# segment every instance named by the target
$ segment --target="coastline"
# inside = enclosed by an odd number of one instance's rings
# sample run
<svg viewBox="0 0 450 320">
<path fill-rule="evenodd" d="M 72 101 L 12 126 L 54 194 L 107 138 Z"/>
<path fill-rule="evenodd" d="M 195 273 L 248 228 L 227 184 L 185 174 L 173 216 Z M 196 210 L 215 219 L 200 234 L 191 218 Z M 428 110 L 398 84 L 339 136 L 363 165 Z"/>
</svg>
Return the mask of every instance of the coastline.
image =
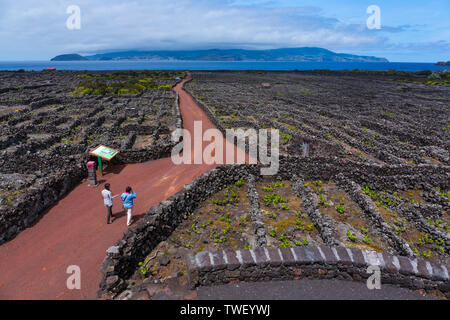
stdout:
<svg viewBox="0 0 450 320">
<path fill-rule="evenodd" d="M 58 70 L 90 70 L 94 71 L 117 70 L 139 70 L 143 69 L 160 70 L 207 70 L 211 71 L 216 70 L 261 70 L 268 71 L 319 70 L 323 69 L 336 70 L 351 70 L 355 69 L 376 71 L 374 70 L 385 71 L 390 69 L 394 69 L 398 71 L 420 71 L 424 70 L 437 71 L 449 70 L 448 66 L 436 65 L 435 63 L 407 62 L 296 62 L 266 61 L 262 62 L 254 61 L 235 61 L 231 62 L 221 61 L 176 61 L 172 60 L 160 61 L 123 60 L 121 61 L 0 61 L 0 71 L 17 71 L 21 69 L 25 71 L 41 71 L 48 68 L 55 68 Z"/>
</svg>

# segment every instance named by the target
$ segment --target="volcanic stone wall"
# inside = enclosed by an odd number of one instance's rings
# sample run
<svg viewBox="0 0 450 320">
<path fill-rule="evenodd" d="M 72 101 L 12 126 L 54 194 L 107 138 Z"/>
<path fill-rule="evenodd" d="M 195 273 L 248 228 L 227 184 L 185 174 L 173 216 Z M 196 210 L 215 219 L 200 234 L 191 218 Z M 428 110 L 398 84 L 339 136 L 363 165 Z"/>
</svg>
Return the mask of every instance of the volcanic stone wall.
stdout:
<svg viewBox="0 0 450 320">
<path fill-rule="evenodd" d="M 188 256 L 188 275 L 191 287 L 216 285 L 239 281 L 256 281 L 312 279 L 330 279 L 349 280 L 366 282 L 373 273 L 368 270 L 369 266 L 377 266 L 380 272 L 381 284 L 392 284 L 411 289 L 440 290 L 450 299 L 450 289 L 449 266 L 435 264 L 419 258 L 415 259 L 383 253 L 359 250 L 355 248 L 306 246 L 291 248 L 257 248 L 253 250 L 244 249 L 235 251 L 203 252 Z"/>
<path fill-rule="evenodd" d="M 444 189 L 450 187 L 450 167 L 437 165 L 410 165 L 406 164 L 390 165 L 367 164 L 360 162 L 358 163 L 335 157 L 325 158 L 312 158 L 286 157 L 280 156 L 280 166 L 277 175 L 286 179 L 290 179 L 294 173 L 307 179 L 318 179 L 329 180 L 334 176 L 340 173 L 354 181 L 362 185 L 370 185 L 377 189 L 383 189 L 383 188 L 404 190 L 408 188 L 413 188 L 420 189 L 428 185 L 439 186 Z"/>
<path fill-rule="evenodd" d="M 87 175 L 87 169 L 82 165 L 70 167 L 64 172 L 55 175 L 48 179 L 41 179 L 30 189 L 25 193 L 16 198 L 6 212 L 0 213 L 0 244 L 6 242 L 23 230 L 31 226 L 39 220 L 45 210 L 50 207 L 63 197 L 83 180 Z"/>
<path fill-rule="evenodd" d="M 134 133 L 129 137 L 130 142 L 125 144 L 123 150 L 114 160 L 114 163 L 121 164 L 140 163 L 152 160 L 155 160 L 171 156 L 172 149 L 179 143 L 183 140 L 182 133 L 181 134 L 179 141 L 174 142 L 172 139 L 166 139 L 158 143 L 146 148 L 136 149 L 131 149 L 134 143 L 135 133 Z M 176 91 L 175 105 L 176 125 L 176 129 L 183 129 L 183 122 L 179 105 L 179 96 Z"/>
</svg>

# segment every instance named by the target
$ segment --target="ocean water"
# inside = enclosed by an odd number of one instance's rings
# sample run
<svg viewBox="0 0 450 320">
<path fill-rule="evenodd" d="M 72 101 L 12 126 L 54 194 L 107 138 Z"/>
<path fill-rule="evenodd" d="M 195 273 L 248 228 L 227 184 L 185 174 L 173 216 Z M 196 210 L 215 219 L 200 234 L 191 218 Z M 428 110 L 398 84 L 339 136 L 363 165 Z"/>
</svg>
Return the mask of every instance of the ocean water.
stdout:
<svg viewBox="0 0 450 320">
<path fill-rule="evenodd" d="M 432 63 L 415 63 L 393 62 L 386 63 L 382 62 L 372 63 L 350 62 L 267 62 L 245 61 L 232 62 L 218 61 L 78 61 L 62 62 L 40 61 L 20 61 L 0 62 L 0 70 L 16 70 L 23 69 L 27 71 L 39 71 L 48 68 L 55 68 L 59 70 L 141 70 L 145 69 L 152 70 L 268 70 L 288 71 L 291 70 L 314 70 L 319 69 L 342 70 L 364 69 L 365 70 L 387 70 L 392 69 L 405 71 L 438 70 L 450 70 L 449 66 L 437 66 Z"/>
</svg>

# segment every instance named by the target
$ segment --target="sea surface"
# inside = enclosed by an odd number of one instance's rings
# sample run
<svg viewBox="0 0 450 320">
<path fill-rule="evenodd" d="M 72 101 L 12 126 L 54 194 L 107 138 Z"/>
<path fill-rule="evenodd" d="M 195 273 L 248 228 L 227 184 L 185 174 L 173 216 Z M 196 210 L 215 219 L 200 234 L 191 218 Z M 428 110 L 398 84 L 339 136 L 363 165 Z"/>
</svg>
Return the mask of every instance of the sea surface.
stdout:
<svg viewBox="0 0 450 320">
<path fill-rule="evenodd" d="M 281 71 L 298 70 L 315 70 L 319 69 L 342 70 L 351 70 L 355 69 L 366 70 L 387 70 L 392 69 L 406 71 L 437 70 L 449 70 L 450 66 L 437 66 L 432 63 L 378 62 L 373 63 L 351 62 L 268 62 L 242 61 L 236 62 L 214 61 L 78 61 L 62 62 L 40 61 L 18 61 L 4 62 L 0 61 L 0 70 L 16 70 L 23 69 L 27 71 L 39 71 L 48 68 L 55 68 L 59 70 L 141 70 L 145 69 L 152 70 L 277 70 Z"/>
</svg>

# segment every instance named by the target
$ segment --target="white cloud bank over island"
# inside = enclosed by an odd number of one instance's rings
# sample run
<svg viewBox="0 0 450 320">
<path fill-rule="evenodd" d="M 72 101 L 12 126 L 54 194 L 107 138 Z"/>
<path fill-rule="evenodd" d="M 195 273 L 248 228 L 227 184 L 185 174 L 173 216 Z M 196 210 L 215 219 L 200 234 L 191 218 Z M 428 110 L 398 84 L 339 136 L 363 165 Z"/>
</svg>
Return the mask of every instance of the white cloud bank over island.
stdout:
<svg viewBox="0 0 450 320">
<path fill-rule="evenodd" d="M 321 1 L 317 1 L 317 6 L 308 1 L 296 1 L 287 5 L 277 5 L 277 1 L 271 1 L 268 5 L 258 2 L 245 2 L 221 0 L 127 0 L 44 0 L 40 1 L 24 0 L 1 0 L 0 5 L 0 40 L 1 44 L 0 60 L 37 60 L 48 59 L 58 54 L 69 53 L 95 53 L 109 51 L 132 49 L 196 49 L 229 48 L 262 49 L 286 47 L 317 46 L 340 52 L 377 56 L 399 61 L 404 53 L 404 60 L 433 61 L 442 57 L 450 51 L 448 33 L 441 33 L 444 37 L 435 36 L 433 40 L 410 39 L 411 35 L 402 40 L 401 34 L 414 32 L 409 25 L 387 26 L 379 31 L 367 29 L 365 22 L 368 16 L 362 7 L 360 18 L 347 19 L 334 16 L 319 6 Z M 81 30 L 68 30 L 65 22 L 69 16 L 65 10 L 71 5 L 78 5 L 81 9 Z"/>
</svg>

